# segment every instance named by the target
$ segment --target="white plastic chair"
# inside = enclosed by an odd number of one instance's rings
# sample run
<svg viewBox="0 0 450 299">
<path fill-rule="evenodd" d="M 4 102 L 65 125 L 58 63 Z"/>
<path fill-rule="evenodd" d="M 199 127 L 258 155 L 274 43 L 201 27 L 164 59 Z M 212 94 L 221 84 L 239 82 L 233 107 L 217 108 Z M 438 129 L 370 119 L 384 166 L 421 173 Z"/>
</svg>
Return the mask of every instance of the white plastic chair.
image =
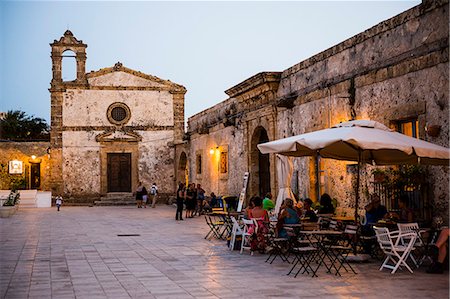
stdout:
<svg viewBox="0 0 450 299">
<path fill-rule="evenodd" d="M 236 242 L 236 236 L 243 236 L 243 230 L 242 226 L 238 223 L 235 217 L 231 216 L 230 217 L 233 224 L 231 235 L 231 238 L 229 248 L 231 251 L 234 250 L 235 240 Z"/>
<path fill-rule="evenodd" d="M 422 238 L 421 233 L 419 226 L 417 222 L 413 223 L 398 223 L 397 225 L 400 232 L 400 234 L 411 233 L 415 233 L 416 235 L 416 240 L 414 244 L 414 247 L 419 247 L 423 249 L 425 245 Z M 415 264 L 418 269 L 420 265 L 423 261 L 423 259 L 421 259 L 418 263 L 415 258 L 411 254 L 411 258 Z M 404 236 L 401 240 L 402 244 L 404 244 L 408 241 Z M 424 255 L 424 258 L 428 257 L 430 260 L 430 262 L 433 262 L 432 258 Z"/>
<path fill-rule="evenodd" d="M 252 254 L 253 256 L 253 251 L 251 250 L 250 243 L 250 238 L 253 233 L 253 232 L 257 233 L 257 225 L 254 220 L 252 220 L 242 219 L 244 227 L 242 236 L 242 240 L 240 254 L 242 254 L 245 248 L 246 249 L 250 249 L 251 256 Z"/>
<path fill-rule="evenodd" d="M 411 255 L 411 251 L 415 242 L 417 237 L 416 233 L 410 233 L 400 234 L 400 231 L 390 232 L 387 228 L 379 227 L 374 227 L 378 243 L 379 243 L 380 247 L 386 255 L 386 258 L 380 268 L 380 272 L 384 268 L 390 269 L 392 275 L 397 271 L 399 267 L 404 266 L 412 273 L 414 272 L 409 266 L 406 261 Z M 403 245 L 399 244 L 402 238 L 409 241 Z M 393 264 L 389 264 L 390 261 Z"/>
</svg>

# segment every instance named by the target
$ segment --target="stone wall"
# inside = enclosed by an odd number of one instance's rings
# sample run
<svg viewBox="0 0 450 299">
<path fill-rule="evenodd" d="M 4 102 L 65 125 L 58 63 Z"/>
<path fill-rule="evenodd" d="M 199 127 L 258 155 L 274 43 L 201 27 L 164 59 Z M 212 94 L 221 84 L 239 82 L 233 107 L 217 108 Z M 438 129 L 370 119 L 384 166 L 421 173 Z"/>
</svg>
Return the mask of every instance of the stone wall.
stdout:
<svg viewBox="0 0 450 299">
<path fill-rule="evenodd" d="M 24 179 L 26 182 L 26 189 L 30 188 L 30 171 L 31 163 L 40 163 L 40 186 L 39 190 L 50 191 L 50 179 L 49 172 L 50 174 L 49 154 L 50 142 L 0 142 L 0 163 L 1 167 L 0 172 L 0 189 L 11 189 L 11 180 Z M 13 160 L 18 160 L 23 162 L 23 174 L 8 174 L 8 163 Z M 33 161 L 32 155 L 37 156 Z"/>
<path fill-rule="evenodd" d="M 260 126 L 268 132 L 269 141 L 329 127 L 337 123 L 353 119 L 372 119 L 394 128 L 402 121 L 417 119 L 419 138 L 444 146 L 449 147 L 448 40 L 449 32 L 448 1 L 440 1 L 428 1 L 381 23 L 345 41 L 289 68 L 281 73 L 270 73 L 273 80 L 261 85 L 261 73 L 227 90 L 229 99 L 196 115 L 189 119 L 189 128 L 191 153 L 190 162 L 195 161 L 194 152 L 206 152 L 207 148 L 222 143 L 242 150 L 230 152 L 229 161 L 240 166 L 234 172 L 230 167 L 229 177 L 236 177 L 228 191 L 236 192 L 234 185 L 239 183 L 241 172 L 249 169 L 253 178 L 259 175 L 252 158 L 257 154 L 252 151 L 253 135 Z M 315 158 L 295 158 L 294 180 L 293 185 L 299 197 L 317 198 L 319 185 L 320 193 L 327 192 L 343 207 L 354 207 L 356 168 L 354 163 L 323 159 L 319 161 L 322 172 L 317 175 Z M 428 166 L 427 171 L 431 186 L 428 197 L 434 200 L 434 212 L 448 217 L 448 167 Z M 362 170 L 362 180 L 360 189 L 361 207 L 367 202 L 368 196 L 373 190 L 372 166 L 364 166 Z M 271 190 L 277 187 L 274 160 L 271 156 L 270 161 Z M 440 128 L 440 133 L 436 135 L 426 131 L 431 125 Z M 222 123 L 228 123 L 231 115 L 233 129 L 226 127 Z M 212 179 L 207 174 L 207 182 Z M 202 173 L 203 183 L 206 176 Z M 274 89 L 277 94 L 271 95 Z"/>
<path fill-rule="evenodd" d="M 448 147 L 448 112 L 448 1 L 429 1 L 382 23 L 294 66 L 283 72 L 278 94 L 280 106 L 290 108 L 279 114 L 279 128 L 277 132 L 278 138 L 289 136 L 326 128 L 334 124 L 351 119 L 372 119 L 394 128 L 399 120 L 418 119 L 419 138 Z M 351 184 L 355 175 L 348 171 L 347 163 L 327 160 L 323 161 L 324 177 L 324 190 L 330 193 L 332 197 L 338 198 L 341 205 L 353 207 L 355 195 Z M 426 168 L 429 174 L 431 189 L 428 196 L 435 201 L 435 210 L 448 218 L 448 167 L 430 167 Z M 311 158 L 303 158 L 296 161 L 296 169 L 299 173 L 300 194 L 311 196 L 315 189 L 312 185 L 317 179 L 313 172 L 306 170 L 311 168 Z M 364 170 L 361 190 L 362 206 L 367 202 L 367 196 L 371 191 L 371 167 L 367 166 Z M 426 133 L 426 128 L 431 125 L 438 125 L 441 129 L 440 135 L 433 137 Z"/>
</svg>

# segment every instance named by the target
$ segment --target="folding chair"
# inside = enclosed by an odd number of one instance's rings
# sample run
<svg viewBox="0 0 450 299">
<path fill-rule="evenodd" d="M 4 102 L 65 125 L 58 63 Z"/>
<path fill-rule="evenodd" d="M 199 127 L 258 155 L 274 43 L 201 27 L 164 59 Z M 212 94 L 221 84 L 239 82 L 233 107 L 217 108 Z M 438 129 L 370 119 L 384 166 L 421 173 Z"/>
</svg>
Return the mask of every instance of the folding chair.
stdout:
<svg viewBox="0 0 450 299">
<path fill-rule="evenodd" d="M 288 261 L 288 259 L 284 252 L 288 247 L 289 240 L 288 238 L 276 237 L 274 231 L 268 235 L 268 244 L 271 248 L 269 252 L 269 255 L 265 262 L 271 261 L 270 262 L 271 265 L 276 258 L 278 255 L 284 262 Z"/>
<path fill-rule="evenodd" d="M 432 264 L 433 261 L 430 256 L 427 255 L 425 251 L 425 245 L 422 238 L 421 233 L 419 226 L 417 222 L 413 223 L 397 223 L 398 228 L 401 235 L 405 234 L 406 233 L 415 233 L 416 235 L 416 240 L 414 244 L 414 248 L 420 248 L 423 255 L 421 259 L 420 259 L 418 263 L 416 259 L 411 253 L 411 258 L 417 268 L 423 263 L 424 259 L 428 257 L 428 258 Z M 402 245 L 403 245 L 409 241 L 403 236 L 400 241 L 401 241 Z"/>
<path fill-rule="evenodd" d="M 415 233 L 406 233 L 401 235 L 399 231 L 393 232 L 389 232 L 388 228 L 378 227 L 374 227 L 377 239 L 380 247 L 386 255 L 385 259 L 379 270 L 381 271 L 384 268 L 390 269 L 392 275 L 397 271 L 399 267 L 404 266 L 412 273 L 414 272 L 407 263 L 407 259 L 411 256 L 411 251 L 416 240 L 417 234 Z M 400 241 L 403 237 L 404 240 L 409 240 L 403 245 L 399 245 Z M 390 261 L 393 264 L 389 264 Z"/>
<path fill-rule="evenodd" d="M 240 254 L 242 254 L 244 249 L 249 249 L 251 254 L 252 255 L 253 255 L 253 251 L 251 250 L 250 241 L 251 236 L 253 232 L 257 233 L 257 223 L 253 220 L 242 219 L 244 227 L 242 236 L 242 240 Z"/>
<path fill-rule="evenodd" d="M 204 238 L 210 240 L 213 236 L 217 238 L 217 239 L 221 239 L 223 234 L 221 231 L 221 227 L 222 228 L 224 224 L 223 221 L 216 221 L 212 219 L 210 215 L 205 215 L 205 220 L 210 229 L 210 230 Z"/>
<path fill-rule="evenodd" d="M 237 221 L 235 217 L 231 216 L 230 217 L 231 221 L 233 225 L 231 233 L 230 244 L 229 248 L 230 248 L 231 251 L 234 250 L 234 246 L 236 241 L 236 236 L 241 236 L 242 239 L 243 235 L 243 228 Z"/>
<path fill-rule="evenodd" d="M 289 244 L 288 252 L 294 256 L 293 262 L 292 260 L 293 265 L 287 275 L 291 274 L 298 264 L 300 264 L 299 268 L 294 276 L 295 278 L 303 270 L 302 274 L 306 272 L 308 275 L 311 271 L 313 277 L 317 277 L 316 273 L 317 269 L 315 270 L 311 267 L 311 263 L 316 260 L 314 259 L 318 250 L 317 248 L 310 245 L 302 246 L 306 244 L 299 241 L 298 237 L 295 233 L 294 229 L 290 227 L 285 227 L 289 240 L 288 244 Z"/>
</svg>

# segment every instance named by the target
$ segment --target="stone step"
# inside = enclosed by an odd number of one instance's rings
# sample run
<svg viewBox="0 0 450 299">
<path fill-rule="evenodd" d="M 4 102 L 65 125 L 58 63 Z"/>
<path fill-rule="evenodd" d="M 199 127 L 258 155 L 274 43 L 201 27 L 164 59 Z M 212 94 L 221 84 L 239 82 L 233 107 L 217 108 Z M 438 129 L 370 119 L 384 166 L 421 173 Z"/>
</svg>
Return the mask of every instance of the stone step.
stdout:
<svg viewBox="0 0 450 299">
<path fill-rule="evenodd" d="M 94 201 L 94 205 L 99 206 L 111 206 L 130 205 L 135 205 L 136 203 L 137 202 L 133 199 L 127 200 L 119 199 L 115 200 L 105 199 L 100 199 L 102 200 Z"/>
<path fill-rule="evenodd" d="M 20 208 L 33 208 L 37 207 L 36 203 L 36 199 L 34 198 L 20 198 L 19 205 Z"/>
</svg>

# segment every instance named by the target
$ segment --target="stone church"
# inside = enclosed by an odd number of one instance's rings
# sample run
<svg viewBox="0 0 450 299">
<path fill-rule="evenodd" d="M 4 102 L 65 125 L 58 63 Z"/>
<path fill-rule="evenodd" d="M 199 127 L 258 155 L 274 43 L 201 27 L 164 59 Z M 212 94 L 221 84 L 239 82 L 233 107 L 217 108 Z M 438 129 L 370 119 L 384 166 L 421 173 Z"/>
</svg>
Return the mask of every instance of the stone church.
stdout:
<svg viewBox="0 0 450 299">
<path fill-rule="evenodd" d="M 176 145 L 182 143 L 184 132 L 184 96 L 187 90 L 181 85 L 130 69 L 117 62 L 114 66 L 86 73 L 85 69 L 87 45 L 67 30 L 61 38 L 51 43 L 52 77 L 50 92 L 51 96 L 51 144 L 50 148 L 51 180 L 50 185 L 54 194 L 61 194 L 78 202 L 89 201 L 114 193 L 132 193 L 140 180 L 147 186 L 155 182 L 159 185 L 160 195 L 173 193 L 176 185 L 175 168 Z M 74 53 L 76 64 L 76 80 L 64 81 L 62 74 L 63 59 L 67 59 L 66 53 Z"/>
</svg>

